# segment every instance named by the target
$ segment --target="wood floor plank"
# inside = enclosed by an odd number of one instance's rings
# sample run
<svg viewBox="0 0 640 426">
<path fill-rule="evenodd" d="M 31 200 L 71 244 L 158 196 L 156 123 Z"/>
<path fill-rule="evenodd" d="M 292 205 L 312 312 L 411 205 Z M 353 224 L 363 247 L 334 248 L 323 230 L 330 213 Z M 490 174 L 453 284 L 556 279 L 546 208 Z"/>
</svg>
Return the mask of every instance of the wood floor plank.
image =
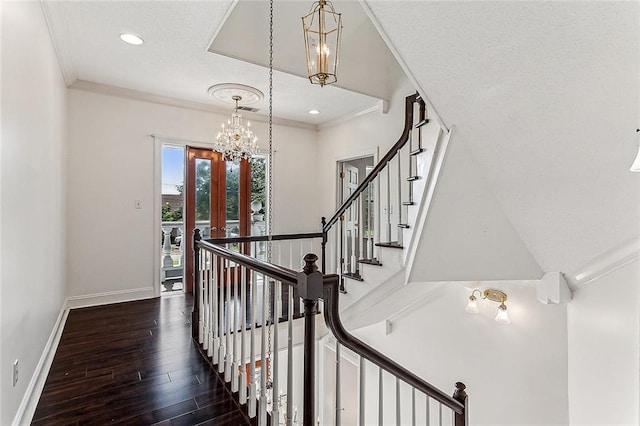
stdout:
<svg viewBox="0 0 640 426">
<path fill-rule="evenodd" d="M 202 356 L 191 337 L 191 315 L 192 303 L 190 295 L 160 298 L 73 310 L 69 315 L 52 365 L 33 419 L 32 425 L 97 425 L 113 423 L 142 425 L 149 424 L 196 424 L 210 421 L 214 424 L 246 425 L 250 422 L 212 367 Z"/>
</svg>

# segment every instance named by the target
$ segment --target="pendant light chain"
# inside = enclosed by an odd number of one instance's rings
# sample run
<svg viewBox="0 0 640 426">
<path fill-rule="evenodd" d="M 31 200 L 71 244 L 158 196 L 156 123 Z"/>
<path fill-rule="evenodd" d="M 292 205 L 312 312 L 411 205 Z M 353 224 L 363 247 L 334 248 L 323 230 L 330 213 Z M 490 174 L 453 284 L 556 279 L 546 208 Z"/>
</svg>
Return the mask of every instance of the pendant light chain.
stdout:
<svg viewBox="0 0 640 426">
<path fill-rule="evenodd" d="M 273 158 L 273 8 L 274 0 L 270 0 L 269 44 L 269 120 L 268 127 L 269 151 L 268 155 L 269 159 L 268 175 L 269 179 L 268 186 L 268 221 L 267 226 L 268 230 L 267 257 L 268 262 L 272 261 L 272 206 Z M 275 318 L 273 318 L 268 328 L 268 355 L 266 388 L 270 390 L 273 386 L 271 376 L 271 356 L 272 352 L 271 331 Z M 267 322 L 272 316 L 271 279 L 269 278 L 265 284 L 265 291 L 268 291 L 267 304 Z"/>
</svg>

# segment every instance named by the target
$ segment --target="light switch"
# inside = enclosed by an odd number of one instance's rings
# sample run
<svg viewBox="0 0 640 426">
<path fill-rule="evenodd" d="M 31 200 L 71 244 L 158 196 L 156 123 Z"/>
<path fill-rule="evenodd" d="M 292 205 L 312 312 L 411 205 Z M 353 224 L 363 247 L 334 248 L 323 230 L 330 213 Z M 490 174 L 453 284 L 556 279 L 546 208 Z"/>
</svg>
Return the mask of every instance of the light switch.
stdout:
<svg viewBox="0 0 640 426">
<path fill-rule="evenodd" d="M 140 200 L 135 200 L 134 206 L 135 204 L 135 209 L 142 209 L 142 205 Z"/>
</svg>

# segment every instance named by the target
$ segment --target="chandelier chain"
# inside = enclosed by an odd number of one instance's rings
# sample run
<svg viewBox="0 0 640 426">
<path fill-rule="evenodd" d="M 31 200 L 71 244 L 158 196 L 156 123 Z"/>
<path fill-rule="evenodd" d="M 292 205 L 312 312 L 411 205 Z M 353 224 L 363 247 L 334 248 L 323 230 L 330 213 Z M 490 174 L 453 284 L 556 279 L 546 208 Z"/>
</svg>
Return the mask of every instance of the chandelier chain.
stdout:
<svg viewBox="0 0 640 426">
<path fill-rule="evenodd" d="M 268 125 L 269 153 L 269 162 L 268 173 L 269 177 L 268 188 L 268 219 L 267 226 L 269 239 L 267 243 L 267 261 L 272 262 L 272 195 L 273 191 L 272 187 L 273 177 L 273 8 L 274 0 L 270 0 L 269 43 L 269 121 Z M 271 341 L 272 327 L 275 318 L 272 318 L 272 303 L 271 278 L 265 284 L 265 291 L 268 291 L 267 304 L 268 313 L 267 317 L 267 321 L 271 318 L 271 324 L 268 328 L 268 356 L 267 379 L 266 388 L 272 388 L 271 369 L 272 342 Z"/>
</svg>

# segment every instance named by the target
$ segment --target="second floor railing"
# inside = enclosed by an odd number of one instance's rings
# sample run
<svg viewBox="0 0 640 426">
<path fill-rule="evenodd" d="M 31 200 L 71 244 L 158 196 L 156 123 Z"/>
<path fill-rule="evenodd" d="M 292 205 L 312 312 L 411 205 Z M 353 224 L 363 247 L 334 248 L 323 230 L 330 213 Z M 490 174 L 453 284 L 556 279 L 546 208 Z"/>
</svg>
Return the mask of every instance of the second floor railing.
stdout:
<svg viewBox="0 0 640 426">
<path fill-rule="evenodd" d="M 318 255 L 306 254 L 303 259 L 305 265 L 297 271 L 244 254 L 219 244 L 221 240 L 227 245 L 231 244 L 228 239 L 202 240 L 197 229 L 194 236 L 195 250 L 193 336 L 201 345 L 203 351 L 217 369 L 248 414 L 259 425 L 291 425 L 318 426 L 317 402 L 316 323 L 321 301 L 325 323 L 340 345 L 360 356 L 359 405 L 358 425 L 385 424 L 385 399 L 390 393 L 384 389 L 382 376 L 391 375 L 395 380 L 395 424 L 414 424 L 417 414 L 416 395 L 422 395 L 426 402 L 426 425 L 452 424 L 458 426 L 467 425 L 468 406 L 464 383 L 456 383 L 453 396 L 448 395 L 350 334 L 343 326 L 339 317 L 339 275 L 323 274 L 317 267 Z M 365 398 L 373 389 L 365 384 L 365 361 L 378 369 L 378 394 Z M 294 310 L 298 294 L 303 304 L 304 325 L 296 325 Z M 367 417 L 366 400 L 373 400 L 377 408 L 377 418 Z M 400 386 L 410 386 L 412 398 L 408 401 L 400 398 Z M 253 243 L 256 237 L 242 237 L 237 243 Z M 336 402 L 336 425 L 340 424 L 339 397 Z M 266 237 L 272 241 L 286 241 L 287 236 Z M 293 355 L 296 349 L 302 347 L 302 357 Z M 307 234 L 316 239 L 318 234 Z"/>
</svg>

